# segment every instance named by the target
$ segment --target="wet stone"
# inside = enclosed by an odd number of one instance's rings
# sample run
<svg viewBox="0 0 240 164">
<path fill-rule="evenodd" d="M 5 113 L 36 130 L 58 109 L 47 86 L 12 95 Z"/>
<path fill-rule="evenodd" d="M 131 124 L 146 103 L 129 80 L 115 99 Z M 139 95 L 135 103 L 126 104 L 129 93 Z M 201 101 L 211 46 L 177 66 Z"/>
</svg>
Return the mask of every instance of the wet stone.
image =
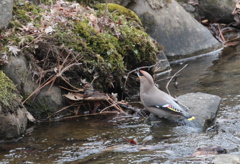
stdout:
<svg viewBox="0 0 240 164">
<path fill-rule="evenodd" d="M 204 130 L 210 126 L 211 126 L 215 119 L 217 112 L 218 111 L 221 99 L 219 96 L 214 95 L 205 93 L 198 92 L 196 93 L 190 93 L 177 97 L 177 100 L 182 104 L 184 104 L 184 106 L 188 107 L 188 113 L 189 113 L 197 118 L 192 121 L 189 121 L 185 119 L 180 119 L 176 120 L 176 118 L 172 119 L 163 119 L 153 114 L 150 114 L 148 121 L 155 122 L 160 122 L 160 124 L 164 124 L 168 121 L 167 125 L 172 124 L 169 122 L 175 122 L 175 126 L 178 125 L 186 125 L 192 127 L 198 128 Z"/>
<path fill-rule="evenodd" d="M 196 117 L 196 121 L 197 121 L 201 128 L 205 129 L 210 126 L 213 122 L 216 116 L 217 112 L 218 111 L 221 99 L 219 96 L 214 95 L 205 93 L 198 92 L 196 93 L 190 93 L 177 97 L 177 100 L 189 108 L 188 112 L 192 115 Z"/>
</svg>

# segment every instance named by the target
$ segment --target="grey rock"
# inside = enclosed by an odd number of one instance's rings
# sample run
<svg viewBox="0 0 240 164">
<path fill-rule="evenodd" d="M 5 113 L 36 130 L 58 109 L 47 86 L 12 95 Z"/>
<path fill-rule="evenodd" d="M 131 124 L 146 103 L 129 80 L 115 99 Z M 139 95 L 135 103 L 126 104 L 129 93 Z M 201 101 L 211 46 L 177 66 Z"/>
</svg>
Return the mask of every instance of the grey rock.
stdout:
<svg viewBox="0 0 240 164">
<path fill-rule="evenodd" d="M 240 155 L 238 154 L 239 155 L 231 154 L 223 154 L 216 156 L 216 158 L 211 162 L 214 164 L 239 164 L 240 162 Z"/>
<path fill-rule="evenodd" d="M 179 125 L 186 125 L 204 130 L 205 129 L 210 125 L 212 124 L 215 119 L 217 112 L 218 111 L 221 99 L 219 96 L 213 95 L 210 94 L 197 92 L 198 93 L 190 93 L 177 97 L 177 100 L 182 104 L 188 108 L 188 112 L 197 118 L 192 121 L 182 120 L 171 119 L 169 120 L 171 121 L 175 121 Z M 149 119 L 149 121 L 157 121 L 164 122 L 169 121 L 168 119 L 164 121 L 155 115 L 154 114 L 150 114 Z"/>
<path fill-rule="evenodd" d="M 213 0 L 205 0 L 203 1 L 199 1 L 199 10 L 200 16 L 201 16 L 207 19 L 211 22 L 216 22 L 229 23 L 234 22 L 234 16 L 231 14 L 235 7 L 236 3 L 236 1 L 234 0 L 223 0 L 219 1 Z"/>
<path fill-rule="evenodd" d="M 0 137 L 2 140 L 6 140 L 20 137 L 25 131 L 26 129 L 27 124 L 26 109 L 20 108 L 19 108 L 13 113 L 4 113 L 0 112 Z"/>
<path fill-rule="evenodd" d="M 197 92 L 198 93 L 190 93 L 177 97 L 177 100 L 189 108 L 189 110 L 188 112 L 196 117 L 197 122 L 200 124 L 201 128 L 205 129 L 206 128 L 213 123 L 214 120 L 218 111 L 221 99 L 219 96 L 213 95 L 210 94 Z"/>
<path fill-rule="evenodd" d="M 214 38 L 207 28 L 206 28 L 198 22 L 188 13 L 174 0 L 164 2 L 164 6 L 161 0 L 159 5 L 155 4 L 159 1 L 151 1 L 151 3 L 148 1 L 135 0 L 137 2 L 127 7 L 131 9 L 139 16 L 149 35 L 155 39 L 160 44 L 164 46 L 164 51 L 168 59 L 175 59 L 184 58 L 208 52 L 220 46 L 219 42 Z"/>
<path fill-rule="evenodd" d="M 176 0 L 189 14 L 190 12 L 191 17 L 192 15 L 196 20 L 201 21 L 201 18 L 199 14 L 199 1 L 197 0 L 191 0 L 192 3 L 188 3 L 191 1 L 187 0 Z"/>
<path fill-rule="evenodd" d="M 223 0 L 219 1 L 213 0 L 190 0 L 194 3 L 190 4 L 189 5 L 189 0 L 177 0 L 178 3 L 188 12 L 194 15 L 195 18 L 200 21 L 200 18 L 209 20 L 209 22 L 214 22 L 229 23 L 234 22 L 234 16 L 231 14 L 235 7 L 236 1 L 237 0 Z"/>
<path fill-rule="evenodd" d="M 13 83 L 3 72 L 4 71 L 0 71 L 1 76 L 0 91 L 1 95 L 0 104 L 0 140 L 6 140 L 20 137 L 25 131 L 26 130 L 27 122 L 27 112 L 26 108 L 21 104 L 22 97 L 16 89 Z"/>
<path fill-rule="evenodd" d="M 46 118 L 49 113 L 52 113 L 58 110 L 62 107 L 62 98 L 61 91 L 59 87 L 53 86 L 50 91 L 48 86 L 44 88 L 25 103 L 25 105 L 29 112 L 37 119 Z M 38 86 L 33 80 L 33 76 L 31 71 L 29 70 L 30 65 L 27 61 L 24 56 L 21 55 L 21 56 L 17 58 L 12 56 L 8 64 L 8 65 L 3 68 L 4 73 L 13 81 L 17 88 L 20 92 L 21 95 L 28 95 L 32 93 Z"/>
<path fill-rule="evenodd" d="M 11 19 L 12 17 L 13 4 L 13 0 L 1 0 L 0 3 L 0 28 L 6 27 Z"/>
</svg>

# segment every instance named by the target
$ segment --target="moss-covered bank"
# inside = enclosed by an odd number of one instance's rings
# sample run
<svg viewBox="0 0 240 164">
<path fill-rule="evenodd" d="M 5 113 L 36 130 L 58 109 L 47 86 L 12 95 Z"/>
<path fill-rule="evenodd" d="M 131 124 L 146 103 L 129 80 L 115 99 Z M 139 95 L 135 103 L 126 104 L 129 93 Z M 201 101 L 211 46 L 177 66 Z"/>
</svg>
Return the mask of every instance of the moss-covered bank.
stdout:
<svg viewBox="0 0 240 164">
<path fill-rule="evenodd" d="M 125 70 L 132 69 L 144 65 L 150 65 L 156 63 L 156 54 L 158 51 L 158 47 L 149 37 L 145 32 L 138 17 L 131 11 L 121 6 L 114 4 L 108 4 L 108 9 L 106 13 L 106 4 L 96 4 L 94 9 L 92 8 L 81 6 L 75 3 L 65 2 L 67 3 L 58 3 L 56 8 L 53 8 L 51 12 L 56 11 L 55 15 L 51 15 L 50 8 L 41 8 L 29 3 L 14 6 L 14 18 L 8 27 L 12 29 L 12 33 L 4 39 L 3 43 L 7 45 L 10 43 L 19 47 L 25 47 L 21 50 L 35 53 L 34 55 L 37 60 L 43 60 L 47 53 L 54 47 L 54 49 L 58 49 L 58 52 L 52 52 L 55 61 L 60 52 L 64 50 L 73 50 L 74 54 L 81 53 L 79 61 L 83 63 L 74 74 L 78 76 L 73 80 L 80 79 L 71 83 L 79 83 L 79 80 L 85 78 L 90 82 L 93 78 L 93 74 L 98 75 L 95 87 L 106 90 L 114 85 L 116 87 L 121 87 Z M 47 34 L 43 31 L 47 26 L 55 29 L 52 32 Z M 78 8 L 74 10 L 77 14 L 70 11 L 74 3 Z M 62 20 L 57 21 L 55 16 L 59 16 Z M 59 11 L 57 7 L 62 7 L 61 12 Z M 2 50 L 7 51 L 7 46 Z M 38 41 L 36 37 L 42 37 Z M 47 24 L 46 22 L 45 19 L 49 19 Z M 41 31 L 35 33 L 36 30 Z"/>
<path fill-rule="evenodd" d="M 29 63 L 29 67 L 32 74 L 32 78 L 39 83 L 54 75 L 69 65 L 75 63 L 81 63 L 80 65 L 71 67 L 61 74 L 66 81 L 64 81 L 60 78 L 54 82 L 66 87 L 71 88 L 66 82 L 78 88 L 85 82 L 90 82 L 94 79 L 94 88 L 105 92 L 118 90 L 123 87 L 124 75 L 127 71 L 143 65 L 154 65 L 157 59 L 156 55 L 159 50 L 159 46 L 148 35 L 143 28 L 141 22 L 134 12 L 119 5 L 109 3 L 107 9 L 105 4 L 97 4 L 92 8 L 88 6 L 82 6 L 76 3 L 60 1 L 56 1 L 56 5 L 50 6 L 45 5 L 37 6 L 30 3 L 18 3 L 14 6 L 13 15 L 13 19 L 6 30 L 1 31 L 2 38 L 1 43 L 4 47 L 0 50 L 0 54 L 12 54 L 16 56 L 20 54 L 25 55 Z"/>
</svg>

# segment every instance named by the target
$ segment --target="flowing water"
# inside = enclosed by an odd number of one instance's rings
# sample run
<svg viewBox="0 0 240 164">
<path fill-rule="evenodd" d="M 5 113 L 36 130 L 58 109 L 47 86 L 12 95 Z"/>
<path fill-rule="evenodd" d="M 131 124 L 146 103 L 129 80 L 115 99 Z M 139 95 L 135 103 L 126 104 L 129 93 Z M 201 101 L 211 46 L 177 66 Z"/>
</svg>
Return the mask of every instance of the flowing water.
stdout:
<svg viewBox="0 0 240 164">
<path fill-rule="evenodd" d="M 115 163 L 121 164 L 130 163 L 211 163 L 212 159 L 216 156 L 213 150 L 212 155 L 198 156 L 194 155 L 198 148 L 217 148 L 217 150 L 227 150 L 227 153 L 234 154 L 240 153 L 239 147 L 240 143 L 240 83 L 240 57 L 239 48 L 226 48 L 221 52 L 217 51 L 197 59 L 189 61 L 183 61 L 173 65 L 173 69 L 172 74 L 179 70 L 187 63 L 188 65 L 185 69 L 181 71 L 177 79 L 177 86 L 170 84 L 169 89 L 172 95 L 176 96 L 192 92 L 201 92 L 219 95 L 222 99 L 219 111 L 217 117 L 218 126 L 213 130 L 206 132 L 199 132 L 184 126 L 178 126 L 170 125 L 166 122 L 156 126 L 149 125 L 144 118 L 115 115 L 114 114 L 90 116 L 58 122 L 44 123 L 39 124 L 29 127 L 25 135 L 15 142 L 0 143 L 0 164 L 7 163 L 92 163 L 106 164 Z M 167 80 L 159 81 L 159 85 L 164 91 Z M 138 143 L 131 145 L 128 141 L 132 139 Z"/>
</svg>

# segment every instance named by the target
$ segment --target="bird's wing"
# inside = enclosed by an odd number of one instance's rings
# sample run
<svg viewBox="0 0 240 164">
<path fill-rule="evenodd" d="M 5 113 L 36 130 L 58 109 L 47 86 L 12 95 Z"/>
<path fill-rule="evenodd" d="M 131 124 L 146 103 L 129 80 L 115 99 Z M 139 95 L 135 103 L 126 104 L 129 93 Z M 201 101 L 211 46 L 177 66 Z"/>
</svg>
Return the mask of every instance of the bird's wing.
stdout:
<svg viewBox="0 0 240 164">
<path fill-rule="evenodd" d="M 186 118 L 190 121 L 191 121 L 196 118 L 193 116 L 192 116 L 182 109 L 182 108 L 175 100 L 177 99 L 172 99 L 167 96 L 162 97 L 157 94 L 152 94 L 150 97 L 150 94 L 141 94 L 141 98 L 144 105 L 149 107 L 153 107 L 158 109 L 168 111 L 173 114 L 180 115 L 184 116 Z"/>
<path fill-rule="evenodd" d="M 186 118 L 190 121 L 194 120 L 195 118 L 196 117 L 192 116 L 185 112 L 181 110 L 179 110 L 172 105 L 170 104 L 167 104 L 163 105 L 154 105 L 149 107 L 153 107 L 156 108 L 170 112 L 176 115 L 180 115 Z"/>
<path fill-rule="evenodd" d="M 166 104 L 162 105 L 153 105 L 149 107 L 153 107 L 167 111 L 172 112 L 172 113 L 182 115 L 182 111 L 180 110 L 179 110 L 172 105 L 170 104 Z"/>
<path fill-rule="evenodd" d="M 179 106 L 179 109 L 175 102 L 171 100 L 171 102 L 168 98 L 168 97 L 163 98 L 158 96 L 159 95 L 153 95 L 149 96 L 149 94 L 142 94 L 142 100 L 144 104 L 145 105 L 149 107 L 153 107 L 164 110 L 175 113 L 176 114 L 181 114 L 182 112 L 181 108 Z"/>
</svg>

